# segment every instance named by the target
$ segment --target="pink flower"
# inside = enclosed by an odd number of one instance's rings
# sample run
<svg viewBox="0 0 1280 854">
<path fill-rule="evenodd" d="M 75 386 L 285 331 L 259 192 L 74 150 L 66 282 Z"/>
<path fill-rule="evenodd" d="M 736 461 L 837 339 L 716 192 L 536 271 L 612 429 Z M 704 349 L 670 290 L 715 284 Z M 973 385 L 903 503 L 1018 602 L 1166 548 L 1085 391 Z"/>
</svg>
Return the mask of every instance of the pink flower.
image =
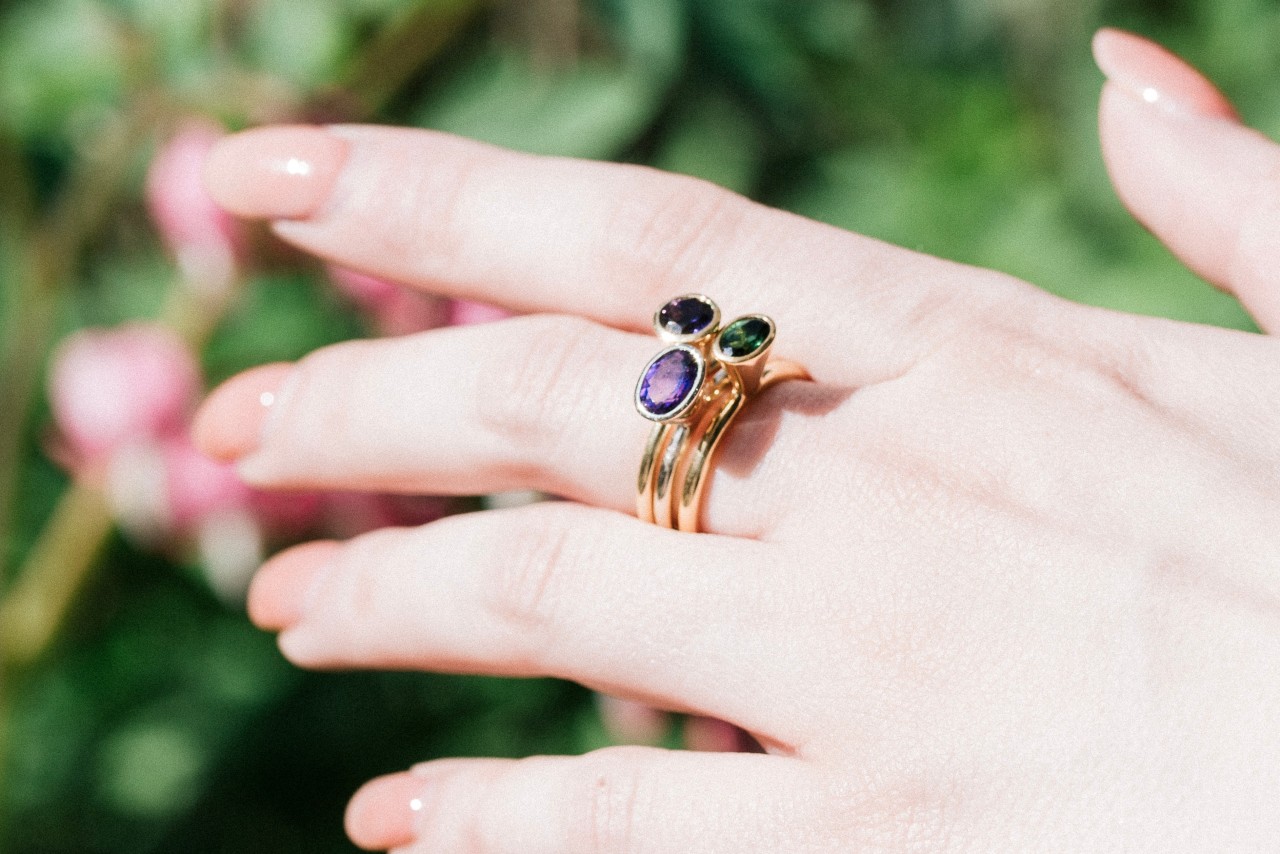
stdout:
<svg viewBox="0 0 1280 854">
<path fill-rule="evenodd" d="M 512 317 L 513 313 L 501 307 L 485 303 L 466 300 L 452 300 L 450 304 L 449 325 L 456 326 L 461 326 L 486 323 Z"/>
<path fill-rule="evenodd" d="M 295 540 L 310 534 L 324 517 L 328 494 L 313 491 L 253 490 L 252 507 L 257 518 L 261 520 L 264 530 L 274 539 Z"/>
<path fill-rule="evenodd" d="M 718 752 L 761 752 L 760 746 L 749 734 L 730 723 L 710 717 L 692 716 L 686 719 L 683 732 L 686 749 L 695 751 Z"/>
<path fill-rule="evenodd" d="M 164 439 L 160 444 L 160 459 L 164 470 L 167 517 L 170 527 L 179 531 L 191 531 L 200 522 L 216 514 L 250 508 L 254 493 L 239 477 L 233 465 L 211 459 L 197 450 L 184 431 Z"/>
<path fill-rule="evenodd" d="M 383 527 L 403 527 L 424 525 L 456 511 L 456 500 L 446 497 L 399 495 L 378 493 L 334 492 L 327 496 L 326 529 L 331 536 L 345 539 Z"/>
<path fill-rule="evenodd" d="M 655 745 L 660 743 L 666 735 L 670 720 L 669 714 L 639 701 L 624 699 L 604 694 L 596 694 L 597 706 L 602 722 L 611 739 L 620 744 L 642 744 Z"/>
<path fill-rule="evenodd" d="M 365 310 L 375 310 L 381 305 L 395 301 L 403 289 L 394 282 L 340 266 L 330 265 L 328 269 L 329 277 L 336 289 L 347 297 L 359 307 Z"/>
<path fill-rule="evenodd" d="M 204 162 L 211 148 L 227 132 L 209 119 L 194 117 L 181 123 L 171 138 L 161 146 L 150 165 L 146 182 L 146 199 L 149 212 L 162 240 L 177 260 L 189 282 L 203 288 L 222 288 L 229 283 L 244 249 L 244 233 L 238 221 L 214 202 L 205 189 L 203 179 Z"/>
<path fill-rule="evenodd" d="M 97 463 L 125 444 L 156 437 L 181 427 L 200 390 L 200 374 L 193 354 L 175 334 L 157 325 L 132 324 L 113 329 L 84 329 L 63 340 L 52 361 L 49 391 L 53 417 L 75 463 Z"/>
<path fill-rule="evenodd" d="M 440 327 L 448 323 L 448 303 L 443 299 L 415 291 L 388 280 L 338 266 L 329 266 L 328 273 L 335 287 L 370 317 L 378 334 L 386 336 L 405 335 Z"/>
</svg>

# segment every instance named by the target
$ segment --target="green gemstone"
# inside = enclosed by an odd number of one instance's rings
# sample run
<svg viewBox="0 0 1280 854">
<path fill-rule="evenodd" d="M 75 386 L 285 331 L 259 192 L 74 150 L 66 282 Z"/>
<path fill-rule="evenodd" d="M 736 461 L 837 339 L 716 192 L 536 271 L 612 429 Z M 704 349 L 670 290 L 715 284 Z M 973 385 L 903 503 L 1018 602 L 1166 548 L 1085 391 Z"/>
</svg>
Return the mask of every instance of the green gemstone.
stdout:
<svg viewBox="0 0 1280 854">
<path fill-rule="evenodd" d="M 768 319 L 757 316 L 749 316 L 735 320 L 720 333 L 717 344 L 720 354 L 729 359 L 738 360 L 750 357 L 759 351 L 769 340 L 773 332 L 773 325 Z"/>
</svg>

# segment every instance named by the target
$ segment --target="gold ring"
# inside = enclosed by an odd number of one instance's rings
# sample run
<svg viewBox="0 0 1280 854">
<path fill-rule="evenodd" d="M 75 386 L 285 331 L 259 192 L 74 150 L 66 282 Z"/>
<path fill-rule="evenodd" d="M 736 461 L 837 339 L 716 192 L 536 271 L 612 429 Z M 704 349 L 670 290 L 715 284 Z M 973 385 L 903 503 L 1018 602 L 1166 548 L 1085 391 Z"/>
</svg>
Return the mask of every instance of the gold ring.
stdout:
<svg viewBox="0 0 1280 854">
<path fill-rule="evenodd" d="M 650 360 L 637 383 L 634 398 L 638 412 L 655 423 L 643 454 L 636 486 L 637 515 L 645 521 L 686 532 L 697 532 L 702 500 L 718 446 L 734 420 L 752 398 L 774 384 L 789 379 L 808 379 L 807 371 L 793 363 L 768 359 L 777 328 L 772 320 L 763 314 L 745 315 L 721 327 L 719 310 L 714 302 L 702 294 L 690 294 L 668 301 L 654 316 L 655 331 L 669 345 Z"/>
</svg>

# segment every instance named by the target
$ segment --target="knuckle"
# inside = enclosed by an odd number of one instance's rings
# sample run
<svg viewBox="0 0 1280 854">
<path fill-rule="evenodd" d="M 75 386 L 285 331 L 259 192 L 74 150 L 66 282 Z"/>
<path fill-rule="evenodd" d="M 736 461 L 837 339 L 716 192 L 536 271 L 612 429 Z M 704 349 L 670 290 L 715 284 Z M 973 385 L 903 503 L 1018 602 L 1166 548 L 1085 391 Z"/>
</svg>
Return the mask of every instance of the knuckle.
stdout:
<svg viewBox="0 0 1280 854">
<path fill-rule="evenodd" d="M 486 593 L 487 607 L 501 625 L 509 629 L 519 640 L 518 647 L 536 659 L 547 643 L 559 609 L 560 592 L 565 584 L 565 570 L 573 562 L 574 536 L 565 525 L 526 523 L 502 532 L 498 542 L 488 544 L 489 584 Z"/>
<path fill-rule="evenodd" d="M 281 408 L 270 430 L 270 434 L 287 433 L 289 443 L 307 452 L 327 448 L 360 446 L 367 434 L 362 418 L 368 409 L 359 396 L 372 385 L 364 376 L 378 360 L 371 358 L 369 342 L 351 341 L 314 350 L 296 363 L 291 380 L 292 391 L 278 403 Z M 311 447 L 322 441 L 324 448 Z"/>
<path fill-rule="evenodd" d="M 314 595 L 320 600 L 311 607 L 324 608 L 329 614 L 328 621 L 333 630 L 341 633 L 350 653 L 357 656 L 369 652 L 381 636 L 380 632 L 370 632 L 368 627 L 382 625 L 388 612 L 388 601 L 397 595 L 384 568 L 388 549 L 393 548 L 399 533 L 394 529 L 384 529 L 364 534 L 346 543 L 321 586 Z"/>
<path fill-rule="evenodd" d="M 1039 393 L 1082 402 L 1122 401 L 1145 406 L 1155 406 L 1152 357 L 1147 339 L 1139 325 L 1132 325 L 1123 336 L 1100 336 L 1083 323 L 1069 323 L 1050 332 L 1033 329 L 1015 330 L 1006 325 L 994 338 L 996 343 L 991 354 L 1003 370 L 1010 371 L 1014 382 L 1029 384 Z"/>
<path fill-rule="evenodd" d="M 878 850 L 918 854 L 943 854 L 957 849 L 956 816 L 962 813 L 964 786 L 959 782 L 929 779 L 921 776 L 885 774 L 875 776 L 861 786 L 853 787 L 845 780 L 831 783 L 823 795 L 820 814 L 831 818 L 838 837 Z"/>
<path fill-rule="evenodd" d="M 465 223 L 468 201 L 474 197 L 477 179 L 492 156 L 490 152 L 468 145 L 459 145 L 446 138 L 436 138 L 430 167 L 423 167 L 419 157 L 414 168 L 387 170 L 377 182 L 378 228 L 369 230 L 370 238 L 378 242 L 377 250 L 390 257 L 414 259 L 422 274 L 429 278 L 445 278 L 465 254 L 467 229 Z"/>
<path fill-rule="evenodd" d="M 642 849 L 643 835 L 638 832 L 649 791 L 643 764 L 626 748 L 606 748 L 584 756 L 585 773 L 578 773 L 572 786 L 577 789 L 569 795 L 568 834 L 570 840 L 582 840 L 585 844 L 584 850 L 593 854 L 638 854 Z"/>
<path fill-rule="evenodd" d="M 644 167 L 636 167 L 631 182 L 620 192 L 605 230 L 606 269 L 635 270 L 638 279 L 655 295 L 668 295 L 674 289 L 688 288 L 688 283 L 709 281 L 720 272 L 724 253 L 737 244 L 750 216 L 753 204 L 744 198 L 707 182 L 690 177 L 665 175 L 657 182 Z"/>
<path fill-rule="evenodd" d="M 557 452 L 568 433 L 564 426 L 571 421 L 573 403 L 580 399 L 585 371 L 598 350 L 598 332 L 589 322 L 576 318 L 535 316 L 521 319 L 513 328 L 511 338 L 513 345 L 489 356 L 493 361 L 478 372 L 473 414 L 476 425 L 510 454 L 513 463 L 537 458 L 548 469 L 555 469 Z"/>
</svg>

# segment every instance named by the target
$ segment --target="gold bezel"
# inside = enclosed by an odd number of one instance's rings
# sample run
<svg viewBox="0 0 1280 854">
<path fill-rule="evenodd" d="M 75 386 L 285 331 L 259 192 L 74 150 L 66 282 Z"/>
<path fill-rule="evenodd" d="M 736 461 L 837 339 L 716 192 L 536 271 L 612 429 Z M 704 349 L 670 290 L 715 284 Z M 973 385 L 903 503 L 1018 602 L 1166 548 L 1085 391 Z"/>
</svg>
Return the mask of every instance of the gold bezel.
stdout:
<svg viewBox="0 0 1280 854">
<path fill-rule="evenodd" d="M 720 309 L 716 302 L 704 294 L 698 293 L 689 293 L 671 299 L 664 303 L 653 315 L 653 326 L 660 339 L 667 343 L 678 344 L 690 343 L 711 335 L 717 335 L 719 331 L 719 324 L 721 317 Z M 660 314 L 668 305 L 686 299 L 694 299 L 702 301 L 712 308 L 712 318 L 710 323 L 702 330 L 696 333 L 685 335 L 676 335 L 666 330 L 660 320 Z"/>
<path fill-rule="evenodd" d="M 749 314 L 736 318 L 722 328 L 717 330 L 711 350 L 712 354 L 717 361 L 727 365 L 741 365 L 749 363 L 759 358 L 768 351 L 775 339 L 777 331 L 777 327 L 771 317 L 763 314 Z M 723 352 L 721 345 L 721 339 L 724 333 L 735 324 L 752 319 L 762 320 L 769 326 L 769 332 L 764 342 L 757 348 L 744 356 L 732 357 Z"/>
<path fill-rule="evenodd" d="M 677 343 L 665 348 L 653 356 L 645 365 L 636 384 L 633 398 L 636 409 L 646 419 L 659 423 L 665 423 L 678 420 L 688 415 L 701 395 L 707 371 L 707 360 L 702 350 L 687 343 Z M 693 357 L 696 368 L 696 372 L 693 384 L 684 401 L 670 412 L 659 415 L 649 412 L 641 401 L 641 391 L 645 377 L 654 364 L 660 359 L 677 350 L 687 352 Z"/>
</svg>

